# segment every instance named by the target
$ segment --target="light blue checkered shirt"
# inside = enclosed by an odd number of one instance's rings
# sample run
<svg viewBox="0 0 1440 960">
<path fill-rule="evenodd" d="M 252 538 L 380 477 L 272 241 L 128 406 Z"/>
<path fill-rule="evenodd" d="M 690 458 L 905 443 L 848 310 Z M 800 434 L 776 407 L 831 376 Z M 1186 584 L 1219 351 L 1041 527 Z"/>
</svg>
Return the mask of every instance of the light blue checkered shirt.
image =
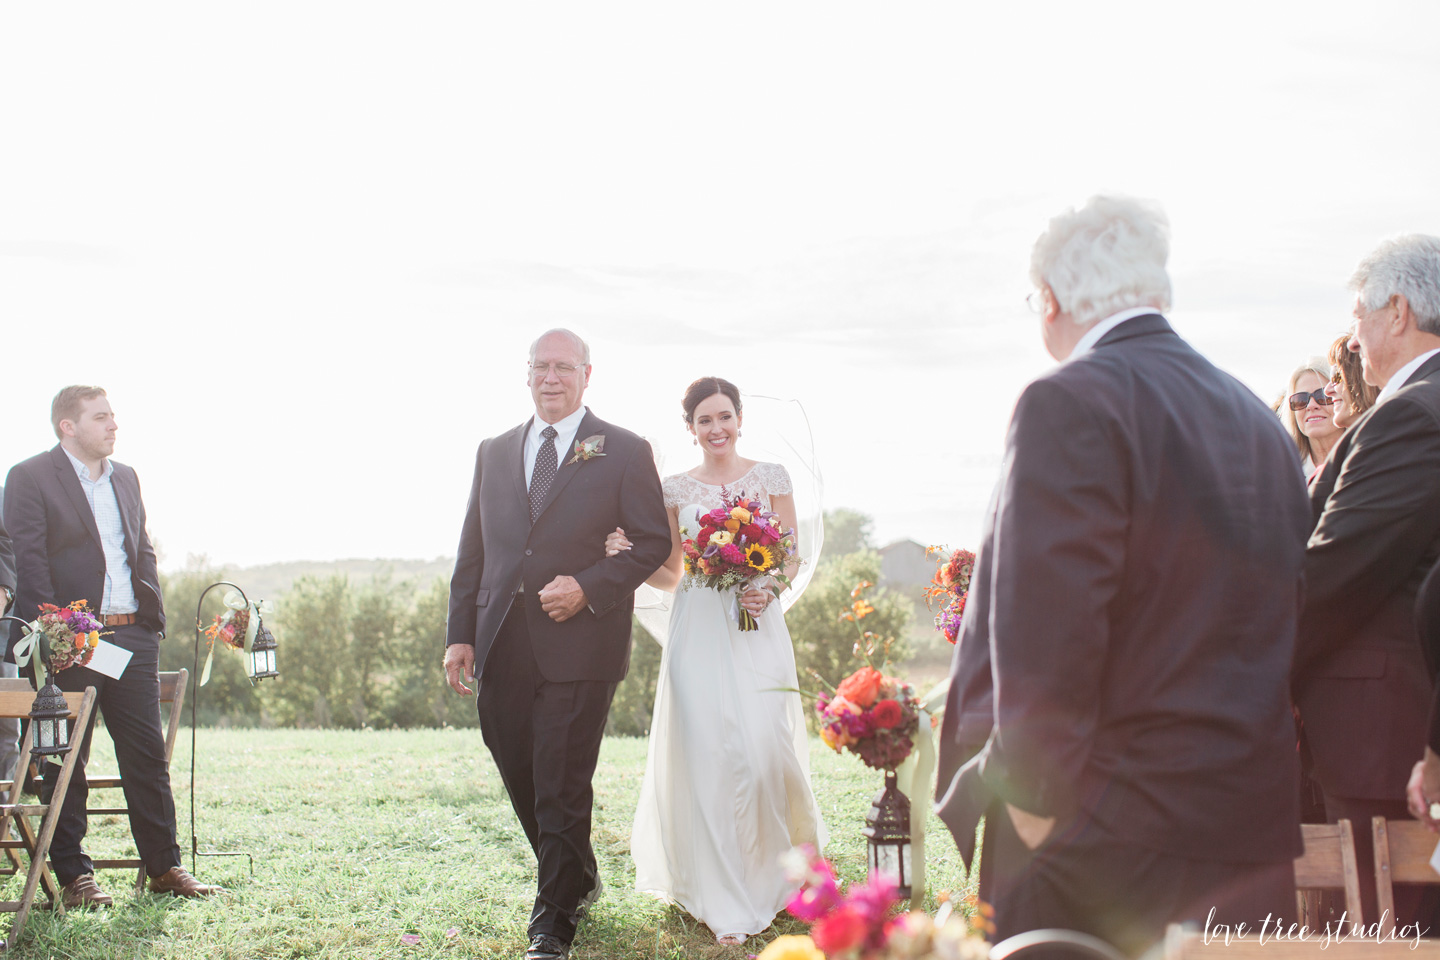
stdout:
<svg viewBox="0 0 1440 960">
<path fill-rule="evenodd" d="M 102 614 L 121 614 L 138 612 L 138 603 L 134 592 L 131 573 L 124 547 L 124 531 L 117 499 L 112 482 L 114 470 L 109 460 L 105 459 L 101 477 L 92 481 L 87 467 L 62 446 L 63 450 L 71 461 L 96 521 L 106 564 L 104 591 L 98 610 Z M 83 598 L 58 598 L 57 603 L 69 603 Z"/>
</svg>

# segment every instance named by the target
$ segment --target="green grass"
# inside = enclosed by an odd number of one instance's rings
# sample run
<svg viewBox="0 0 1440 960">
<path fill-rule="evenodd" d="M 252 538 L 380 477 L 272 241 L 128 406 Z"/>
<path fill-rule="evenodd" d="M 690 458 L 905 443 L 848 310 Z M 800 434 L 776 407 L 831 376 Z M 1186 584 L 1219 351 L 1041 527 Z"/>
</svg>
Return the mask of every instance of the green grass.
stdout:
<svg viewBox="0 0 1440 960">
<path fill-rule="evenodd" d="M 196 793 L 201 848 L 250 851 L 256 860 L 253 876 L 244 857 L 201 858 L 196 875 L 231 889 L 221 900 L 190 902 L 133 893 L 126 871 L 102 871 L 98 880 L 117 900 L 109 911 L 55 915 L 37 909 L 9 958 L 269 960 L 273 958 L 523 958 L 535 873 L 534 857 L 514 817 L 478 730 L 330 731 L 201 729 Z M 785 915 L 743 949 L 717 947 L 709 931 L 681 911 L 634 891 L 628 839 L 645 760 L 645 740 L 613 737 L 605 742 L 597 771 L 594 840 L 607 890 L 590 918 L 580 926 L 574 958 L 740 958 L 779 935 L 804 929 Z M 847 881 L 864 878 L 863 818 L 881 776 L 813 741 L 811 751 L 815 787 L 832 837 L 827 853 Z M 964 873 L 953 843 L 932 814 L 927 862 L 932 892 L 964 889 Z M 183 729 L 172 769 L 185 865 L 189 870 L 189 737 Z M 124 820 L 98 817 L 91 822 L 88 848 L 93 857 L 134 852 Z M 105 736 L 97 735 L 92 768 L 113 769 Z M 4 898 L 18 898 L 18 879 L 5 877 Z M 413 947 L 400 941 L 405 933 L 421 937 Z"/>
</svg>

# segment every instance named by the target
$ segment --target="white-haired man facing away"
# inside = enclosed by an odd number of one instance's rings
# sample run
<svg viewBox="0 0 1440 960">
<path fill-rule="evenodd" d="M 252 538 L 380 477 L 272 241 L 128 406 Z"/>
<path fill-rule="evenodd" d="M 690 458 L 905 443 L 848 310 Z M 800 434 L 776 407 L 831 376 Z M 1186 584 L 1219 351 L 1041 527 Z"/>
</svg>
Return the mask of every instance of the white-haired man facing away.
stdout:
<svg viewBox="0 0 1440 960">
<path fill-rule="evenodd" d="M 1160 312 L 1169 307 L 1168 222 L 1156 206 L 1128 198 L 1098 197 L 1053 219 L 1034 247 L 1031 272 L 1044 344 L 1061 365 L 1028 385 L 1017 402 L 954 663 L 942 748 L 941 814 L 969 862 L 979 818 L 986 815 L 979 894 L 994 906 L 998 938 L 1047 926 L 1087 931 L 1136 956 L 1159 939 L 1170 922 L 1262 923 L 1268 914 L 1294 916 L 1293 857 L 1300 853 L 1296 753 L 1287 689 L 1310 516 L 1294 448 L 1268 406 L 1180 339 Z"/>
<path fill-rule="evenodd" d="M 1348 347 L 1360 354 L 1365 381 L 1381 389 L 1376 403 L 1340 439 L 1310 490 L 1317 523 L 1305 553 L 1306 594 L 1294 666 L 1294 690 L 1329 817 L 1367 825 L 1373 816 L 1406 817 L 1406 786 L 1415 762 L 1426 748 L 1435 651 L 1422 651 L 1413 618 L 1418 588 L 1440 551 L 1440 238 L 1412 234 L 1387 241 L 1362 261 L 1350 283 L 1356 294 L 1356 328 Z M 1425 925 L 1419 891 L 1396 890 L 1396 920 Z M 1357 856 L 1363 878 L 1371 871 L 1370 830 L 1356 830 Z M 1418 814 L 1440 797 L 1439 768 L 1418 793 L 1428 797 Z M 1374 884 L 1361 880 L 1367 916 L 1375 911 Z M 1430 732 L 1429 743 L 1440 746 L 1440 735 Z"/>
</svg>

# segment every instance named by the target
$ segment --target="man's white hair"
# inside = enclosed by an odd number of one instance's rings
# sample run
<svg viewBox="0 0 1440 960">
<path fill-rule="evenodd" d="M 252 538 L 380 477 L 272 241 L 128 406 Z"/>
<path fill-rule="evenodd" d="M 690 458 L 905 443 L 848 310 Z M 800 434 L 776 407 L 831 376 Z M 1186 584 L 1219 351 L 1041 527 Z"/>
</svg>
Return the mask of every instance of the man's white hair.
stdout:
<svg viewBox="0 0 1440 960">
<path fill-rule="evenodd" d="M 1071 208 L 1053 218 L 1037 240 L 1032 253 L 1030 279 L 1037 288 L 1048 284 L 1060 309 L 1081 324 L 1088 324 L 1128 308 L 1147 306 L 1163 312 L 1171 306 L 1171 286 L 1166 267 L 1169 249 L 1169 223 L 1158 203 L 1121 196 L 1096 195 L 1078 209 Z"/>
<path fill-rule="evenodd" d="M 530 346 L 528 355 L 530 362 L 534 360 L 539 343 L 544 339 L 553 335 L 561 335 L 570 339 L 575 345 L 581 356 L 582 365 L 590 365 L 590 351 L 587 343 L 577 334 L 567 328 L 553 328 L 541 334 Z"/>
<path fill-rule="evenodd" d="M 1404 295 L 1421 331 L 1440 336 L 1440 238 L 1422 234 L 1409 234 L 1386 240 L 1373 252 L 1361 261 L 1350 281 L 1349 287 L 1358 293 L 1360 301 L 1367 311 L 1373 311 L 1385 306 L 1394 295 Z"/>
</svg>

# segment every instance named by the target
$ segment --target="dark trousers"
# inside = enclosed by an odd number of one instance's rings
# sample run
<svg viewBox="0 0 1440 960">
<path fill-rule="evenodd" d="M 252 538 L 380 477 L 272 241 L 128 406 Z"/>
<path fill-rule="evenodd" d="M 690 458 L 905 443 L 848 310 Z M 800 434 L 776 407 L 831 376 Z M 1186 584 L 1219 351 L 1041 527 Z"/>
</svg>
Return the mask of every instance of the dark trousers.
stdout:
<svg viewBox="0 0 1440 960">
<path fill-rule="evenodd" d="M 515 600 L 498 633 L 481 672 L 477 701 L 483 737 L 496 763 L 514 809 L 538 860 L 538 888 L 529 926 L 530 937 L 546 934 L 571 942 L 576 924 L 573 914 L 581 899 L 595 886 L 599 870 L 590 840 L 593 800 L 592 781 L 615 683 L 594 681 L 554 683 L 545 680 L 537 669 L 522 604 L 539 602 L 527 593 Z"/>
<path fill-rule="evenodd" d="M 160 720 L 160 691 L 158 677 L 158 636 L 153 630 L 138 623 L 114 628 L 105 640 L 132 651 L 132 657 L 118 681 L 77 665 L 53 675 L 56 685 L 65 692 L 77 692 L 94 685 L 98 704 L 113 742 L 133 837 L 149 876 L 159 876 L 182 863 L 176 837 L 175 810 L 165 754 L 165 742 Z M 87 831 L 86 805 L 89 793 L 85 775 L 94 723 L 93 713 L 78 746 L 79 753 L 50 848 L 50 858 L 57 880 L 63 885 L 93 870 L 93 863 L 81 847 Z M 50 762 L 45 769 L 46 791 L 51 791 L 60 766 Z M 72 723 L 70 743 L 77 743 Z"/>
<path fill-rule="evenodd" d="M 1268 916 L 1285 919 L 1286 925 L 1298 921 L 1292 861 L 1256 864 L 1197 860 L 1158 852 L 1119 837 L 1083 815 L 1069 825 L 1060 824 L 1037 850 L 1031 852 L 1019 838 L 1002 803 L 997 802 L 987 811 L 980 867 L 979 898 L 995 908 L 996 942 L 1029 930 L 1061 927 L 1095 935 L 1135 957 L 1160 940 L 1168 923 L 1229 924 L 1245 923 L 1256 932 Z"/>
</svg>

